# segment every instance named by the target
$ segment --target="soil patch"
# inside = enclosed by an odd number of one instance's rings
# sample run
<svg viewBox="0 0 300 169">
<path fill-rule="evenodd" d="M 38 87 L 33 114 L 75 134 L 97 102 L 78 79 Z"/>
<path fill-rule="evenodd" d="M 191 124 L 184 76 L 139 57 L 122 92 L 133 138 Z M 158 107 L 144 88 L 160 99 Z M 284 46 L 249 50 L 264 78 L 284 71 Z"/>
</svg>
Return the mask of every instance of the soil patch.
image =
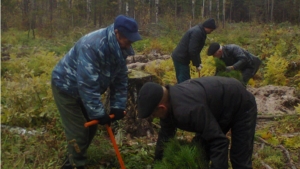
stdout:
<svg viewBox="0 0 300 169">
<path fill-rule="evenodd" d="M 248 92 L 249 91 L 255 96 L 258 109 L 258 113 L 264 115 L 270 115 L 268 114 L 275 115 L 292 114 L 296 113 L 294 107 L 298 105 L 300 102 L 300 96 L 296 94 L 296 89 L 292 87 L 284 86 L 278 86 L 268 85 L 261 87 L 257 88 L 247 87 Z"/>
</svg>

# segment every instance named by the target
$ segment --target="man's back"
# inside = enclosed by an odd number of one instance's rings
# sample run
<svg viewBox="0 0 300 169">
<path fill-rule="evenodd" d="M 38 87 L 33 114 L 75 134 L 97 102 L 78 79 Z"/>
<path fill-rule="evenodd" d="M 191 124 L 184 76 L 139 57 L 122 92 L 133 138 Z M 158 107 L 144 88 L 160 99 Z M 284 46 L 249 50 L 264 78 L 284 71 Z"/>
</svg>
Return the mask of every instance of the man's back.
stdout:
<svg viewBox="0 0 300 169">
<path fill-rule="evenodd" d="M 170 87 L 171 104 L 172 104 L 175 121 L 178 121 L 184 129 L 191 131 L 197 130 L 197 128 L 203 128 L 198 125 L 203 125 L 202 121 L 206 113 L 212 114 L 215 118 L 217 122 L 221 124 L 221 127 L 227 128 L 233 116 L 246 111 L 244 110 L 250 107 L 248 106 L 253 106 L 253 104 L 247 105 L 249 100 L 253 102 L 253 95 L 246 90 L 242 83 L 237 80 L 233 78 L 230 78 L 214 76 L 215 77 L 203 77 L 201 78 L 188 80 L 182 83 Z M 195 124 L 195 126 L 189 125 L 190 124 Z"/>
<path fill-rule="evenodd" d="M 196 25 L 188 30 L 184 35 L 177 46 L 172 53 L 172 55 L 173 59 L 184 64 L 186 64 L 188 65 L 193 56 L 200 56 L 199 54 L 205 43 L 206 38 L 206 34 L 204 28 L 201 26 L 203 25 Z"/>
</svg>

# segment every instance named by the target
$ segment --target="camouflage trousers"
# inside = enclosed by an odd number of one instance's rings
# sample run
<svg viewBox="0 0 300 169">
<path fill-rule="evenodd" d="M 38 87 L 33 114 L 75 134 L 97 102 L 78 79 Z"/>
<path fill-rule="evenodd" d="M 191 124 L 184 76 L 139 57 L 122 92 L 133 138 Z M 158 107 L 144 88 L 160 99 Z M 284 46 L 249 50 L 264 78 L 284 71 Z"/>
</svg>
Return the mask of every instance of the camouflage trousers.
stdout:
<svg viewBox="0 0 300 169">
<path fill-rule="evenodd" d="M 84 124 L 85 122 L 89 121 L 86 111 L 80 98 L 75 98 L 61 91 L 52 83 L 52 90 L 55 102 L 59 111 L 62 123 L 68 143 L 67 148 L 68 155 L 70 163 L 74 167 L 84 166 L 86 162 L 87 156 L 87 150 L 90 144 L 96 133 L 98 125 L 94 125 L 85 129 Z"/>
</svg>

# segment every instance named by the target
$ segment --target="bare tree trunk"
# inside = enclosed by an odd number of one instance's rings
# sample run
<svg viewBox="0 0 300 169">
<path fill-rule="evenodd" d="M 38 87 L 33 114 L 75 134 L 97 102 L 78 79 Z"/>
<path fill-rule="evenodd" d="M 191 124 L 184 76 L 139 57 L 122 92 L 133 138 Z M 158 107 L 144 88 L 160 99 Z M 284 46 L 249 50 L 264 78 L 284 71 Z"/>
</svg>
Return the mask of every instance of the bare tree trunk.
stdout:
<svg viewBox="0 0 300 169">
<path fill-rule="evenodd" d="M 223 28 L 225 28 L 225 11 L 226 7 L 225 9 L 226 0 L 223 0 Z"/>
<path fill-rule="evenodd" d="M 99 1 L 95 0 L 94 1 L 93 3 L 94 7 L 94 14 L 93 21 L 95 28 L 97 25 L 97 2 Z"/>
<path fill-rule="evenodd" d="M 131 8 L 130 12 L 131 10 L 130 15 L 131 16 L 135 19 L 135 5 L 136 5 L 134 0 L 131 0 L 130 6 Z"/>
<path fill-rule="evenodd" d="M 69 0 L 69 7 L 71 11 L 71 24 L 73 28 L 74 26 L 74 14 L 72 8 L 73 10 L 73 0 Z"/>
<path fill-rule="evenodd" d="M 175 13 L 174 17 L 176 17 L 174 19 L 176 24 L 177 16 L 177 0 L 175 0 Z"/>
<path fill-rule="evenodd" d="M 299 26 L 300 22 L 300 2 L 299 4 L 299 14 L 298 21 L 299 19 L 298 24 Z M 299 158 L 300 160 L 300 157 Z"/>
<path fill-rule="evenodd" d="M 264 0 L 264 6 L 263 10 L 264 8 L 264 13 L 263 18 L 264 22 L 267 22 L 266 11 L 267 13 L 267 7 L 266 3 L 267 5 L 267 0 Z"/>
<path fill-rule="evenodd" d="M 271 0 L 271 4 L 272 2 L 271 7 L 271 14 L 270 19 L 271 17 L 271 22 L 273 22 L 273 18 L 274 4 L 274 0 Z"/>
<path fill-rule="evenodd" d="M 269 14 L 270 12 L 270 5 L 269 7 L 270 3 L 269 1 L 271 0 L 267 0 L 267 11 L 266 16 L 267 22 L 270 22 Z"/>
<path fill-rule="evenodd" d="M 129 5 L 127 1 L 125 4 L 126 14 L 127 17 L 128 15 L 129 9 Z"/>
<path fill-rule="evenodd" d="M 219 0 L 217 0 L 217 22 L 219 22 L 220 18 L 219 19 L 220 12 L 219 14 L 220 10 L 219 7 L 220 9 L 220 4 Z"/>
<path fill-rule="evenodd" d="M 232 0 L 231 0 L 230 5 L 230 18 L 229 16 L 230 20 L 229 18 L 231 24 L 232 22 L 232 8 L 233 4 Z"/>
<path fill-rule="evenodd" d="M 122 0 L 118 0 L 118 13 L 121 14 L 122 12 Z"/>
<path fill-rule="evenodd" d="M 158 10 L 159 0 L 155 0 L 155 8 L 156 12 L 155 10 L 156 16 L 156 25 L 158 22 Z"/>
<path fill-rule="evenodd" d="M 87 9 L 86 7 L 87 12 L 86 10 L 87 14 L 87 19 L 86 17 L 87 21 L 87 25 L 89 23 L 91 12 L 91 0 L 87 0 L 87 7 L 86 5 Z"/>
<path fill-rule="evenodd" d="M 28 17 L 29 13 L 28 15 L 29 11 L 29 0 L 23 0 L 22 3 L 22 24 L 23 28 L 27 29 L 29 20 L 28 18 L 29 16 Z"/>
<path fill-rule="evenodd" d="M 211 16 L 212 10 L 212 0 L 209 0 L 209 16 L 211 19 L 212 14 Z"/>
<path fill-rule="evenodd" d="M 251 10 L 250 3 L 248 7 L 249 8 L 248 11 L 248 20 L 251 21 L 251 11 L 250 13 Z"/>
<path fill-rule="evenodd" d="M 30 36 L 30 32 L 32 25 L 32 21 L 31 23 L 32 19 L 32 9 L 31 11 L 32 7 L 32 3 L 30 3 L 30 0 L 29 0 L 28 7 L 28 23 L 27 21 L 28 25 L 28 28 L 27 26 L 28 30 L 28 36 L 27 34 L 28 39 Z"/>
<path fill-rule="evenodd" d="M 205 4 L 205 0 L 203 0 L 202 11 L 202 18 L 204 18 L 204 14 Z"/>
<path fill-rule="evenodd" d="M 29 37 L 30 30 L 32 30 L 32 35 L 34 40 L 35 38 L 35 30 L 34 32 L 36 25 L 36 17 L 37 7 L 36 0 L 32 0 L 31 9 L 33 9 L 29 11 L 31 11 L 30 14 L 29 24 L 28 37 Z"/>
<path fill-rule="evenodd" d="M 192 20 L 194 20 L 195 16 L 195 0 L 192 0 Z"/>
<path fill-rule="evenodd" d="M 151 11 L 151 0 L 149 0 L 149 23 L 151 23 L 152 22 L 151 17 L 152 12 Z"/>
<path fill-rule="evenodd" d="M 50 25 L 50 37 L 52 37 L 53 29 L 53 0 L 49 0 L 49 13 L 50 17 L 49 15 Z"/>
<path fill-rule="evenodd" d="M 101 9 L 98 14 L 99 15 L 98 20 L 99 27 L 102 27 L 102 17 L 103 13 Z"/>
</svg>

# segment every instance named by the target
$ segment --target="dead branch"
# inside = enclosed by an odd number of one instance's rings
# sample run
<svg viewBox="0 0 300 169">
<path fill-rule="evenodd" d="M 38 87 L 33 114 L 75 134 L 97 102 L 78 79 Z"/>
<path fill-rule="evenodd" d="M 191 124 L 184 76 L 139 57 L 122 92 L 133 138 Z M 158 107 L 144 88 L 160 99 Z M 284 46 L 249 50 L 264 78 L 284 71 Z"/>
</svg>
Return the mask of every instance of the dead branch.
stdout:
<svg viewBox="0 0 300 169">
<path fill-rule="evenodd" d="M 161 127 L 161 126 L 156 124 L 152 122 L 152 126 L 153 125 L 160 129 Z"/>
<path fill-rule="evenodd" d="M 279 148 L 283 151 L 283 152 L 285 156 L 287 159 L 288 164 L 291 169 L 296 169 L 295 165 L 293 164 L 291 159 L 290 156 L 289 152 L 284 146 L 280 145 L 276 147 Z"/>
<path fill-rule="evenodd" d="M 259 141 L 260 141 L 264 143 L 269 146 L 274 147 L 274 146 L 267 142 L 267 141 L 260 137 L 258 137 Z"/>
<path fill-rule="evenodd" d="M 265 169 L 274 169 L 272 167 L 267 164 L 262 160 L 260 159 L 260 161 L 263 167 L 264 165 Z M 260 149 L 263 149 L 265 144 L 264 141 L 261 145 Z M 258 155 L 258 153 L 255 153 L 254 157 L 257 158 L 259 158 Z"/>
<path fill-rule="evenodd" d="M 265 161 L 261 161 L 261 163 L 265 168 L 266 169 L 274 169 L 272 167 L 265 163 L 263 162 Z"/>
<path fill-rule="evenodd" d="M 281 136 L 291 138 L 289 137 L 294 137 L 300 135 L 300 132 L 295 132 L 297 133 L 289 133 L 281 134 Z"/>
<path fill-rule="evenodd" d="M 282 115 L 278 115 L 270 116 L 271 115 L 267 116 L 263 115 L 258 115 L 257 118 L 258 119 L 271 120 L 275 120 L 277 118 L 281 118 L 287 116 L 285 115 L 286 116 Z"/>
<path fill-rule="evenodd" d="M 278 148 L 281 149 L 284 155 L 287 160 L 286 162 L 289 166 L 291 169 L 296 169 L 295 165 L 293 164 L 291 159 L 290 156 L 289 151 L 283 146 L 282 145 L 274 146 L 271 144 L 267 142 L 267 141 L 260 137 L 258 137 L 259 141 L 263 142 L 265 144 L 274 148 Z"/>
</svg>

